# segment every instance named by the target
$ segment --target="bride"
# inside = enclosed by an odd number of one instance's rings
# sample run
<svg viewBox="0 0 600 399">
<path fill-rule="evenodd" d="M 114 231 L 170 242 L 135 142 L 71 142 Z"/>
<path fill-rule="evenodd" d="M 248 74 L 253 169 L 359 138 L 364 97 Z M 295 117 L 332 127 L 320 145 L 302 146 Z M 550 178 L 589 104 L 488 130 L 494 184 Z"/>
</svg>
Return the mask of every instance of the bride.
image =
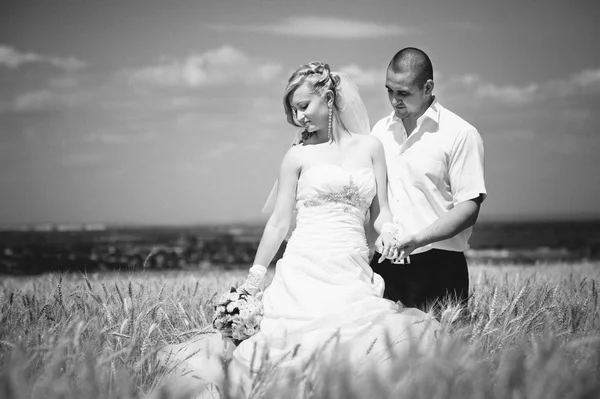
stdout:
<svg viewBox="0 0 600 399">
<path fill-rule="evenodd" d="M 290 368 L 305 364 L 311 355 L 323 352 L 334 336 L 337 350 L 343 350 L 352 366 L 384 364 L 389 355 L 390 341 L 396 349 L 409 349 L 410 345 L 424 347 L 434 339 L 440 324 L 418 309 L 409 309 L 383 298 L 383 279 L 369 267 L 369 249 L 366 230 L 375 231 L 379 236 L 376 246 L 384 257 L 395 258 L 399 255 L 394 246 L 394 228 L 387 201 L 385 156 L 381 142 L 368 134 L 370 128 L 367 112 L 354 84 L 346 75 L 331 72 L 328 65 L 319 61 L 301 67 L 292 74 L 284 94 L 284 106 L 289 124 L 305 128 L 283 159 L 277 183 L 266 205 L 272 210 L 247 279 L 238 289 L 253 294 L 257 292 L 268 266 L 291 227 L 295 224 L 283 256 L 278 262 L 273 280 L 262 296 L 264 313 L 259 332 L 241 343 L 232 351 L 227 378 L 240 386 L 247 394 L 250 382 L 266 360 Z M 221 358 L 225 345 L 218 334 L 203 336 L 195 340 L 163 349 L 167 364 L 176 366 L 180 374 L 193 375 L 199 382 L 219 384 L 224 376 Z"/>
</svg>

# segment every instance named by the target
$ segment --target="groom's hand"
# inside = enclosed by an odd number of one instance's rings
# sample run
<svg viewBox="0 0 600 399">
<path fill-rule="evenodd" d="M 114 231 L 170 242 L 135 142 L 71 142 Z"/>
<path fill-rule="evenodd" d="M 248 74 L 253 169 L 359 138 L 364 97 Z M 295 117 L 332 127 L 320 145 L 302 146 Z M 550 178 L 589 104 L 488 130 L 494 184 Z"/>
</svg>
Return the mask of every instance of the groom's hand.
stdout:
<svg viewBox="0 0 600 399">
<path fill-rule="evenodd" d="M 403 236 L 399 238 L 397 242 L 398 254 L 394 261 L 395 262 L 399 262 L 406 258 L 416 249 L 420 246 L 417 241 L 415 235 L 406 235 L 408 236 Z"/>
</svg>

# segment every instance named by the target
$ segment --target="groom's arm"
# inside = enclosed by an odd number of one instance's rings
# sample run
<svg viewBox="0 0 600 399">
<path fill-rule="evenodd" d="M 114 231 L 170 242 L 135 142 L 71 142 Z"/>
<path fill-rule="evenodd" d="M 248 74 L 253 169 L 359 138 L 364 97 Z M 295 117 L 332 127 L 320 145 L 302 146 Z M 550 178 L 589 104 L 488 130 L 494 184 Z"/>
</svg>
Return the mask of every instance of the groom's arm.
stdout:
<svg viewBox="0 0 600 399">
<path fill-rule="evenodd" d="M 479 213 L 481 204 L 487 195 L 484 182 L 484 155 L 483 140 L 476 129 L 470 126 L 457 132 L 451 150 L 448 171 L 450 190 L 453 200 L 453 207 L 428 227 L 417 233 L 416 239 L 420 247 L 453 237 L 462 231 L 474 225 Z"/>
<path fill-rule="evenodd" d="M 451 238 L 468 228 L 473 226 L 476 222 L 478 217 L 482 200 L 482 196 L 465 201 L 455 206 L 433 223 L 415 235 L 415 241 L 416 247 L 422 247 L 433 243 Z"/>
<path fill-rule="evenodd" d="M 483 142 L 477 130 L 473 126 L 464 130 L 457 132 L 451 151 L 448 173 L 450 184 L 450 193 L 453 199 L 454 206 L 430 225 L 413 235 L 402 238 L 400 245 L 404 247 L 404 252 L 403 256 L 407 256 L 417 248 L 422 247 L 451 238 L 468 228 L 473 226 L 477 220 L 482 202 L 487 196 L 484 180 L 484 153 Z"/>
<path fill-rule="evenodd" d="M 478 217 L 480 206 L 483 200 L 483 196 L 481 196 L 462 202 L 447 212 L 433 223 L 414 235 L 410 235 L 402 237 L 398 240 L 399 259 L 407 258 L 415 249 L 454 237 L 462 231 L 474 225 Z"/>
</svg>

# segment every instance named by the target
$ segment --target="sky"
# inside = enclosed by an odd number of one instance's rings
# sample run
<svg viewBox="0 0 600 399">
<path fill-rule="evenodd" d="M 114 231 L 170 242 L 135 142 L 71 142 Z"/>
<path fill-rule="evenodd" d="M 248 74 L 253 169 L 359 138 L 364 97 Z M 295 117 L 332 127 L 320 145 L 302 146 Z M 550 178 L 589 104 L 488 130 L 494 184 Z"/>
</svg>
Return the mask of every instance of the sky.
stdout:
<svg viewBox="0 0 600 399">
<path fill-rule="evenodd" d="M 287 124 L 281 98 L 290 73 L 301 65 L 318 59 L 354 78 L 369 111 L 371 126 L 391 112 L 385 88 L 385 69 L 392 56 L 405 46 L 422 48 L 433 60 L 436 97 L 441 104 L 474 125 L 484 139 L 487 198 L 482 207 L 480 220 L 514 220 L 556 218 L 600 218 L 600 48 L 600 3 L 595 1 L 519 0 L 395 1 L 373 0 L 293 1 L 64 1 L 43 2 L 20 0 L 0 4 L 0 224 L 49 223 L 170 224 L 233 223 L 265 220 L 261 210 L 296 129 Z"/>
</svg>

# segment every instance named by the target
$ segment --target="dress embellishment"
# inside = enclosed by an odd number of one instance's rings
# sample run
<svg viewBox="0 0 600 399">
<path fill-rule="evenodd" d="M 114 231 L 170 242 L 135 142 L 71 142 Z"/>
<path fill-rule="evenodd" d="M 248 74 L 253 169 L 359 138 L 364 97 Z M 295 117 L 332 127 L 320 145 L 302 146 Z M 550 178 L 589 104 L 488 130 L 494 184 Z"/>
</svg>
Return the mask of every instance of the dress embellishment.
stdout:
<svg viewBox="0 0 600 399">
<path fill-rule="evenodd" d="M 331 204 L 345 204 L 359 209 L 366 212 L 369 207 L 369 202 L 362 197 L 359 192 L 359 187 L 354 182 L 351 177 L 349 183 L 341 188 L 339 191 L 319 194 L 315 195 L 312 197 L 303 201 L 302 205 L 306 207 L 313 207 Z"/>
</svg>

